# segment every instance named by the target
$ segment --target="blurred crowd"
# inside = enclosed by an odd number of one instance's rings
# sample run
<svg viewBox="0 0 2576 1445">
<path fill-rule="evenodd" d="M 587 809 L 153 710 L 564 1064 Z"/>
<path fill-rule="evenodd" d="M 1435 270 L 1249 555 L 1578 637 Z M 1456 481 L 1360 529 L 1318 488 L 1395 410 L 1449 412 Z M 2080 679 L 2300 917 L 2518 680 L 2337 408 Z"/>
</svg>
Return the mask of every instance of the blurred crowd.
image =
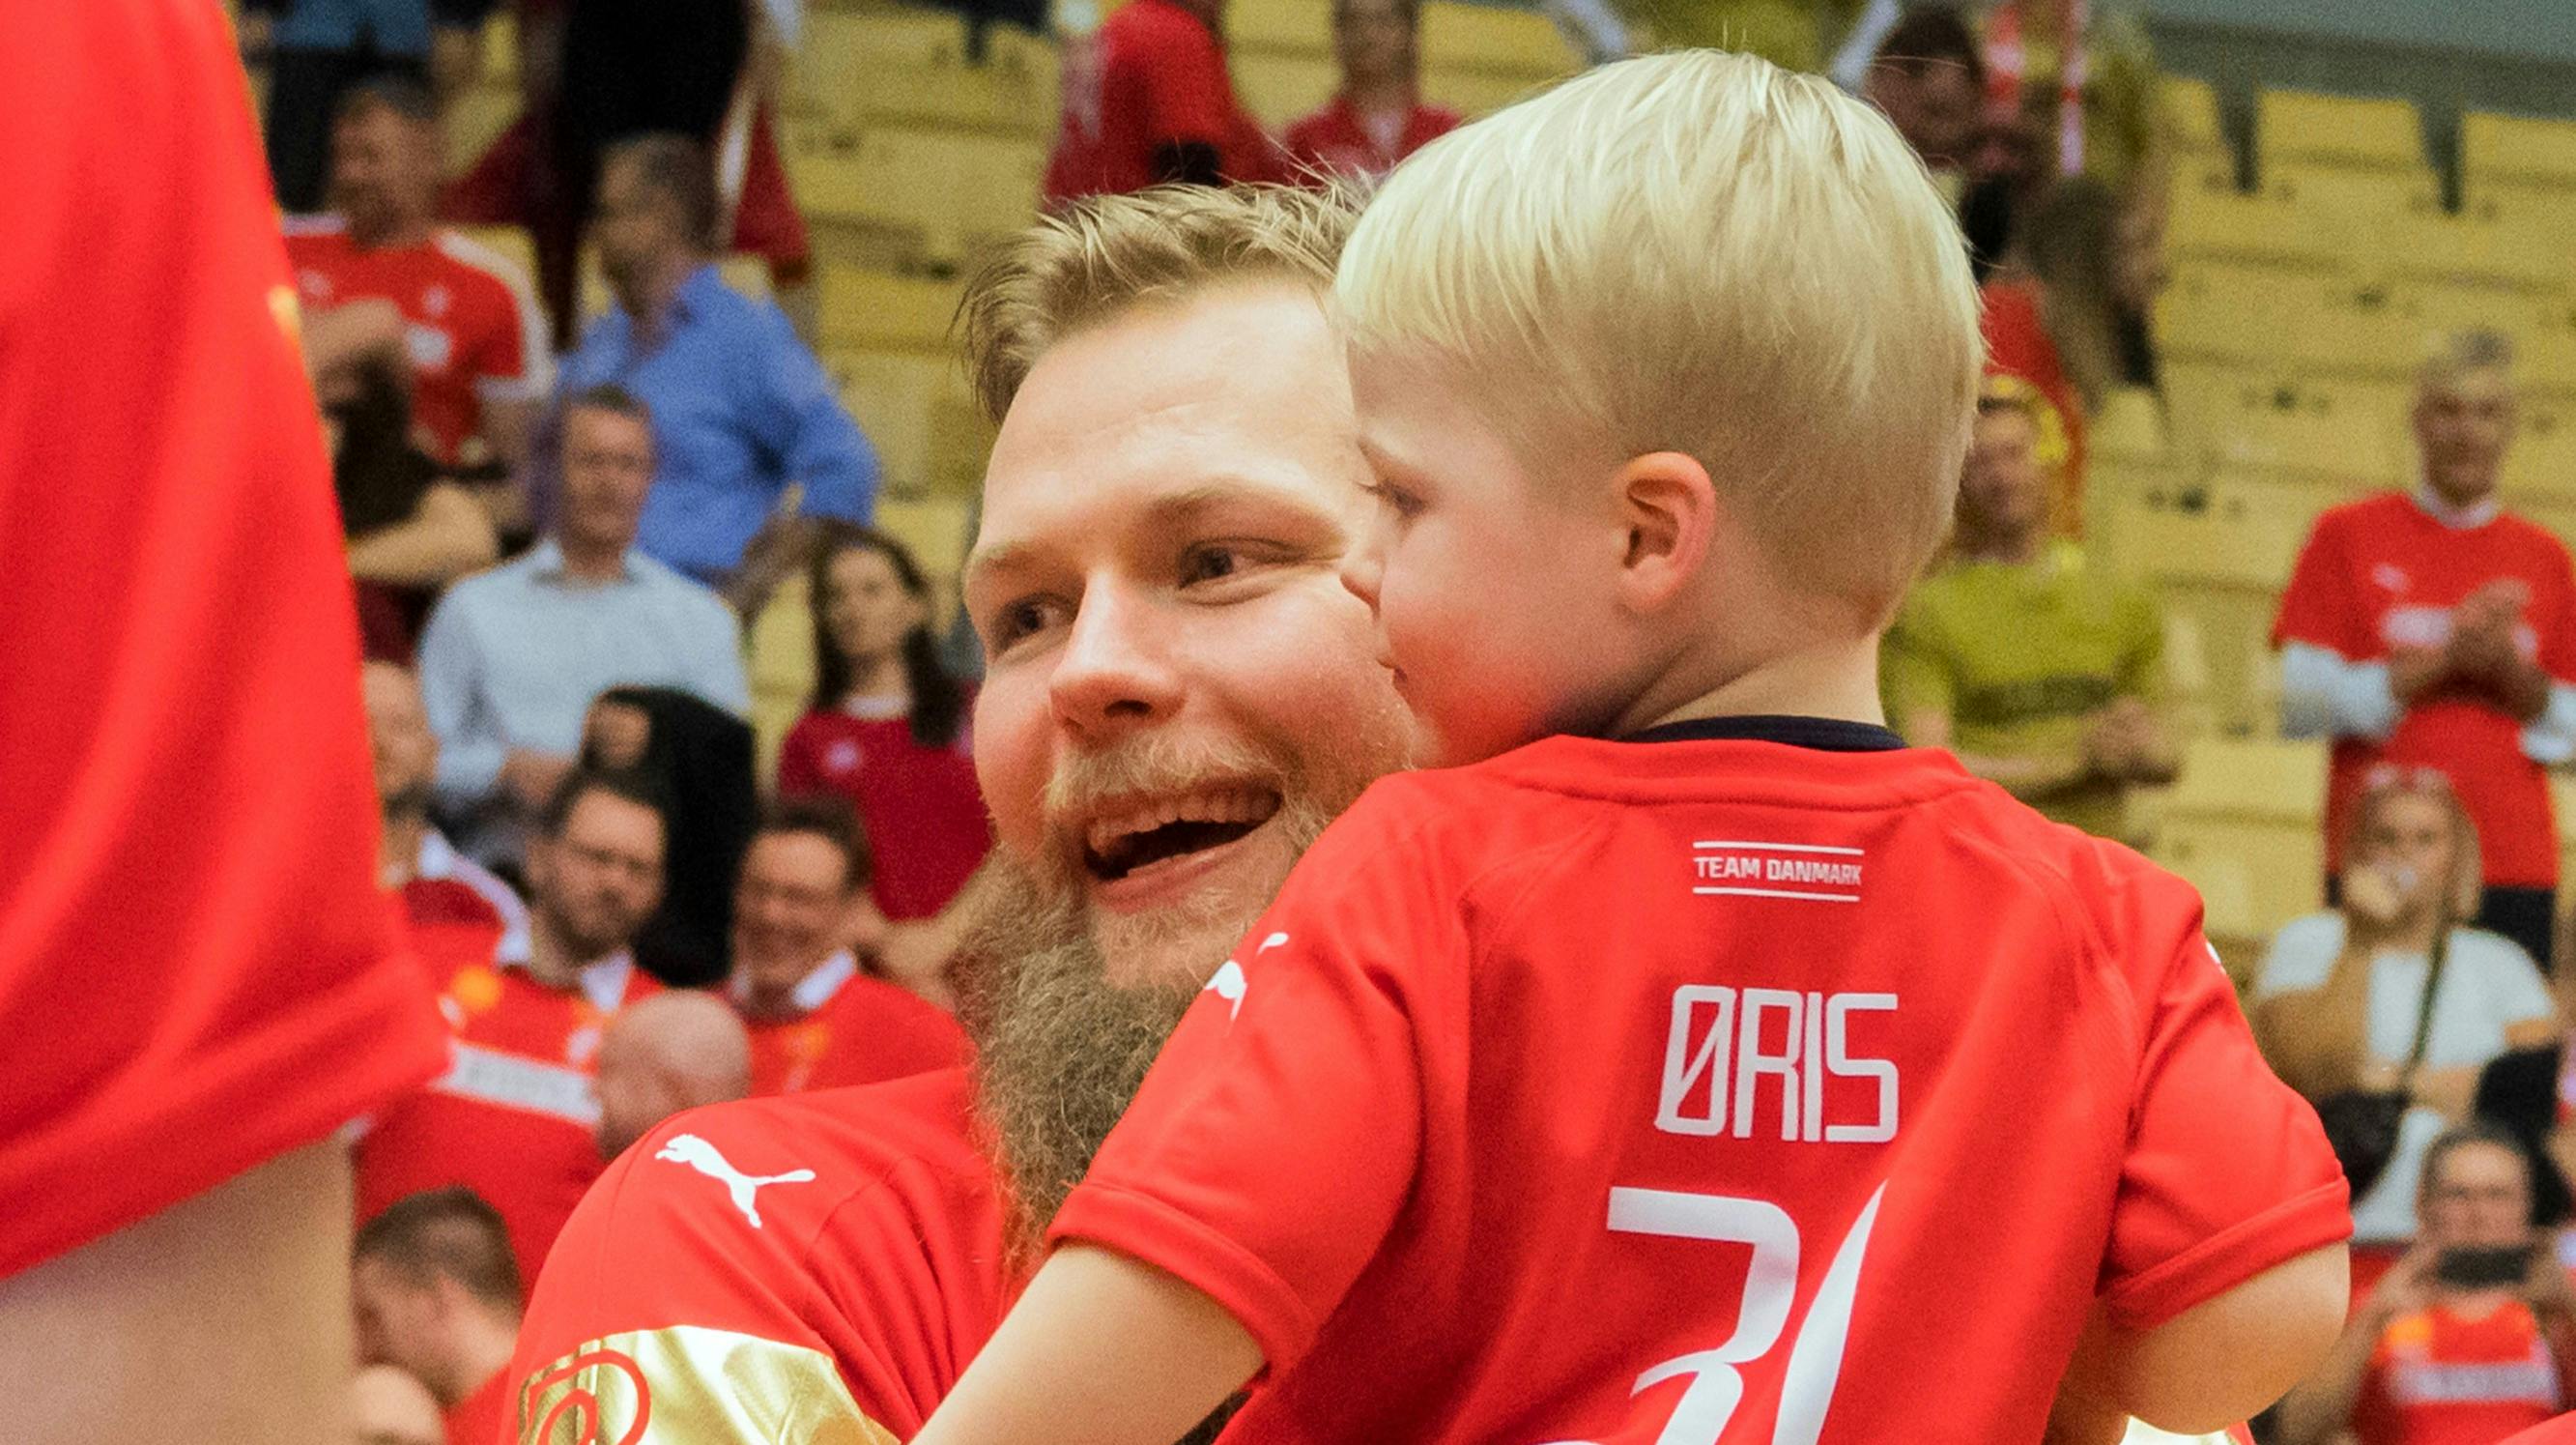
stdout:
<svg viewBox="0 0 2576 1445">
<path fill-rule="evenodd" d="M 886 477 L 790 311 L 808 259 L 771 117 L 797 0 L 516 0 L 521 120 L 461 179 L 446 175 L 446 102 L 474 77 L 493 0 L 250 0 L 243 36 L 270 73 L 267 136 L 360 602 L 384 846 L 380 863 L 454 1033 L 450 1073 L 365 1125 L 358 1147 L 362 1439 L 490 1441 L 521 1302 L 562 1222 L 606 1160 L 679 1108 L 896 1077 L 964 1059 L 947 972 L 989 836 L 971 756 L 976 665 L 922 559 L 867 523 Z M 2575 1399 L 2576 988 L 2555 974 L 2558 850 L 2544 769 L 2576 756 L 2576 581 L 2564 546 L 2496 493 L 2517 416 L 2511 347 L 2470 333 L 2424 364 L 2413 401 L 2419 484 L 2332 510 L 2316 524 L 2280 607 L 2281 733 L 2331 745 L 2326 910 L 2281 928 L 2252 977 L 2248 1013 L 2277 1071 L 2318 1105 L 2354 1185 L 2361 1260 L 2347 1341 L 2266 1426 L 2282 1442 L 2496 1440 Z M 2087 431 L 2112 408 L 2160 404 L 2152 305 L 2161 285 L 2168 140 L 2144 29 L 2119 7 L 2027 0 L 1966 6 L 1566 3 L 1553 8 L 1595 57 L 1718 36 L 1842 78 L 1886 112 L 1954 203 L 1985 297 L 1990 358 L 1949 547 L 1888 634 L 1883 683 L 1889 722 L 2075 828 L 2136 841 L 2139 791 L 2174 782 L 2183 760 L 2157 600 L 2086 554 Z M 1419 0 L 1334 0 L 1335 98 L 1275 137 L 1250 119 L 1228 74 L 1222 0 L 1131 0 L 1069 46 L 1048 201 L 1169 183 L 1369 178 L 1461 122 L 1419 94 Z M 805 708 L 766 768 L 747 717 L 746 632 L 788 578 L 802 576 L 814 643 Z M 538 283 L 455 227 L 494 220 L 527 227 Z M 728 253 L 760 256 L 786 306 L 734 289 L 717 268 Z M 582 321 L 583 254 L 595 254 L 608 304 Z M 1037 24 L 1027 5 L 975 5 L 978 20 Z"/>
</svg>

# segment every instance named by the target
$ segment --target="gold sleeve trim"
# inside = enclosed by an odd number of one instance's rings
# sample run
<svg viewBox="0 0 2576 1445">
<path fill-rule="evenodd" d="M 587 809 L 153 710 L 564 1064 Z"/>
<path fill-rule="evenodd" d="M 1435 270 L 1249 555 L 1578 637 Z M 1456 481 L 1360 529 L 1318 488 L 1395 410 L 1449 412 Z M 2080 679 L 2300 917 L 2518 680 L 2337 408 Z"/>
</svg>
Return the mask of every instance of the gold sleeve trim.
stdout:
<svg viewBox="0 0 2576 1445">
<path fill-rule="evenodd" d="M 901 1445 L 896 1436 L 861 1412 L 830 1358 L 817 1350 L 695 1325 L 616 1334 L 585 1342 L 520 1382 L 514 1439 L 521 1445 L 810 1445 Z"/>
</svg>

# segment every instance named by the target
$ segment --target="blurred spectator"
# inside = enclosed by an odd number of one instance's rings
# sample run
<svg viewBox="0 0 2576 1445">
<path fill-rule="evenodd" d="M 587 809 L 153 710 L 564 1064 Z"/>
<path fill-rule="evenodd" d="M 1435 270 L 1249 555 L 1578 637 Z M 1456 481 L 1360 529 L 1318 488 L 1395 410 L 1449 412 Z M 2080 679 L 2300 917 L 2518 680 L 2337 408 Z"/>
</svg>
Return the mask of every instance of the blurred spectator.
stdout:
<svg viewBox="0 0 2576 1445">
<path fill-rule="evenodd" d="M 450 1186 L 398 1199 L 357 1231 L 351 1280 L 359 1361 L 363 1366 L 393 1365 L 427 1386 L 443 1412 L 448 1445 L 492 1445 L 501 1435 L 511 1398 L 506 1375 L 522 1311 L 523 1283 L 501 1215 L 470 1189 Z"/>
<path fill-rule="evenodd" d="M 2478 835 L 2449 784 L 2434 770 L 2387 768 L 2355 800 L 2338 908 L 2290 921 L 2278 931 L 2254 981 L 2250 1013 L 2267 1058 L 2283 1079 L 2315 1102 L 2350 1090 L 2403 1091 L 2411 1098 L 2386 1169 L 2372 1188 L 2356 1192 L 2353 1208 L 2357 1244 L 2389 1246 L 2410 1236 L 2423 1151 L 2445 1125 L 2468 1117 L 2480 1068 L 2506 1050 L 2546 1039 L 2552 1014 L 2549 992 L 2525 953 L 2509 940 L 2464 924 L 2478 897 Z M 2419 1067 L 2406 1069 L 2419 1029 L 2424 1041 Z M 2442 970 L 2437 989 L 2431 982 L 2438 941 Z"/>
<path fill-rule="evenodd" d="M 414 675 L 398 665 L 378 661 L 363 666 L 362 683 L 376 783 L 382 811 L 379 862 L 379 883 L 400 894 L 405 914 L 414 929 L 456 929 L 483 937 L 485 958 L 510 935 L 524 936 L 528 925 L 525 905 L 509 885 L 456 850 L 429 822 L 428 811 L 438 749 Z"/>
<path fill-rule="evenodd" d="M 1887 31 L 1866 69 L 1861 87 L 1864 97 L 1884 112 L 1921 158 L 1958 212 L 1978 281 L 1983 282 L 2011 244 L 2014 188 L 2007 181 L 1978 178 L 1972 173 L 1985 86 L 1983 57 L 1973 32 L 1953 7 L 1934 6 L 1911 11 Z"/>
<path fill-rule="evenodd" d="M 2544 767 L 2576 757 L 2576 579 L 2566 547 L 2546 529 L 2501 510 L 2495 489 L 2518 419 L 2510 343 L 2490 333 L 2455 337 L 2420 373 L 2413 419 L 2422 464 L 2418 486 L 2338 507 L 2320 516 L 2298 560 L 2272 634 L 2281 655 L 2283 733 L 2334 739 L 2327 817 L 2330 877 L 2343 866 L 2338 847 L 2364 776 L 2379 762 L 2440 768 L 2453 780 L 2484 844 L 2485 888 L 2476 919 L 2551 967 L 2559 849 Z"/>
<path fill-rule="evenodd" d="M 601 1112 L 595 1138 L 600 1158 L 611 1161 L 666 1118 L 687 1109 L 746 1097 L 751 1091 L 751 1056 L 744 1026 L 721 1000 L 700 992 L 676 991 L 654 995 L 619 1013 L 608 1025 L 600 1049 L 595 1087 Z"/>
<path fill-rule="evenodd" d="M 2523 1144 L 2534 1165 L 2535 1222 L 2553 1230 L 2563 1263 L 2576 1270 L 2576 1159 L 2576 1062 L 2570 1043 L 2576 1040 L 2576 970 L 2559 969 L 2554 976 L 2555 1028 L 2548 1042 L 2510 1051 L 2488 1063 L 2478 1080 L 2473 1109 L 2479 1118 L 2512 1132 Z M 2566 958 L 2570 946 L 2562 934 L 2558 953 Z"/>
<path fill-rule="evenodd" d="M 1989 120 L 2018 131 L 2041 176 L 2089 175 L 2115 190 L 2162 197 L 2170 149 L 2161 107 L 2160 78 L 2145 27 L 2133 12 L 2102 0 L 2000 0 L 1987 11 L 1983 29 Z M 2070 17 L 2080 16 L 2082 70 L 2075 95 L 2067 96 L 2066 38 Z"/>
<path fill-rule="evenodd" d="M 1340 91 L 1325 107 L 1289 126 L 1284 139 L 1290 161 L 1300 171 L 1361 178 L 1381 177 L 1414 151 L 1460 124 L 1454 111 L 1423 103 L 1419 91 L 1419 36 L 1422 0 L 1334 0 L 1332 15 L 1336 56 L 1341 75 Z"/>
<path fill-rule="evenodd" d="M 351 1445 L 449 1445 L 442 1409 L 426 1386 L 406 1371 L 388 1364 L 362 1367 L 351 1381 L 348 1404 Z"/>
<path fill-rule="evenodd" d="M 2040 403 L 2026 393 L 1990 384 L 1981 402 L 1960 489 L 1949 561 L 1914 591 L 1886 636 L 1884 667 L 1888 714 L 1911 744 L 1954 749 L 1965 766 L 2061 821 L 2105 837 L 2122 838 L 2128 788 L 2172 780 L 2177 758 L 2155 711 L 2163 686 L 2162 619 L 2150 594 L 2086 568 L 2073 545 L 2050 539 L 2047 523 L 2048 479 L 2038 457 Z"/>
<path fill-rule="evenodd" d="M 901 923 L 934 917 L 947 908 L 990 847 L 990 829 L 976 781 L 967 727 L 973 693 L 947 670 L 931 628 L 933 604 L 928 581 L 907 549 L 883 533 L 837 525 L 823 530 L 812 556 L 808 594 L 814 619 L 816 694 L 780 746 L 779 794 L 833 793 L 849 799 L 869 840 L 879 840 L 872 894 L 885 918 Z"/>
<path fill-rule="evenodd" d="M 527 279 L 507 259 L 435 221 L 443 159 L 435 102 L 425 86 L 390 77 L 363 84 L 344 97 L 332 134 L 331 212 L 284 222 L 301 298 L 307 310 L 326 310 L 358 299 L 381 298 L 393 302 L 405 320 L 402 349 L 416 430 L 433 459 L 448 467 L 490 458 L 512 468 L 523 462 L 534 411 L 551 386 L 551 356 Z"/>
<path fill-rule="evenodd" d="M 1708 48 L 1753 53 L 1791 70 L 1817 72 L 1824 66 L 1828 36 L 1839 37 L 1864 8 L 1861 0 L 1547 0 L 1547 8 L 1594 64 L 1651 49 Z"/>
<path fill-rule="evenodd" d="M 867 975 L 850 944 L 852 934 L 872 931 L 864 894 L 869 882 L 869 848 L 848 806 L 836 797 L 782 799 L 763 820 L 745 860 L 735 906 L 734 967 L 728 995 L 751 1030 L 753 1094 L 767 1095 L 885 1080 L 962 1064 L 967 1058 L 966 1036 L 946 1012 L 897 985 Z"/>
<path fill-rule="evenodd" d="M 462 1184 L 491 1202 L 504 1218 L 523 1277 L 532 1281 L 563 1222 L 601 1168 L 593 1135 L 599 1112 L 591 1081 L 602 1029 L 618 1010 L 660 990 L 635 964 L 628 945 L 659 902 L 664 839 L 659 800 L 630 782 L 610 776 L 574 774 L 558 790 L 529 854 L 530 927 L 523 937 L 459 968 L 444 982 L 440 1005 L 452 1030 L 451 1067 L 442 1079 L 388 1107 L 359 1139 L 356 1158 L 359 1214 L 362 1220 L 419 1191 Z"/>
<path fill-rule="evenodd" d="M 664 800 L 668 842 L 664 903 L 635 940 L 638 960 L 665 983 L 697 987 L 724 977 L 735 877 L 756 820 L 755 740 L 750 725 L 723 709 L 677 689 L 622 686 L 606 690 L 592 705 L 584 730 L 583 765 L 638 774 Z"/>
<path fill-rule="evenodd" d="M 332 122 L 343 94 L 351 87 L 387 74 L 425 83 L 432 78 L 433 58 L 444 71 L 479 53 L 479 32 L 494 0 L 242 0 L 241 39 L 249 55 L 266 54 L 270 73 L 264 132 L 277 203 L 288 212 L 312 211 L 321 204 L 328 172 Z"/>
<path fill-rule="evenodd" d="M 341 362 L 324 380 L 324 418 L 331 445 L 333 479 L 357 602 L 365 655 L 407 664 L 413 660 L 420 628 L 439 587 L 490 565 L 500 553 L 493 518 L 468 490 L 445 479 L 412 441 L 408 403 L 391 357 L 368 356 Z M 336 319 L 358 309 L 354 305 L 329 314 Z M 372 311 L 386 302 L 358 302 Z"/>
<path fill-rule="evenodd" d="M 2320 1445 L 2347 1438 L 2361 1445 L 2481 1445 L 2550 1419 L 2576 1394 L 2576 1291 L 2567 1272 L 2533 1235 L 2528 1166 L 2510 1136 L 2486 1126 L 2468 1125 L 2441 1134 L 2425 1151 L 2417 1244 L 2363 1299 L 2318 1375 L 2296 1389 L 2278 1406 L 2276 1439 L 2283 1445 Z"/>
<path fill-rule="evenodd" d="M 594 322 L 560 369 L 566 396 L 604 385 L 620 386 L 650 405 L 661 469 L 645 505 L 638 545 L 645 554 L 712 586 L 723 586 L 753 549 L 791 546 L 779 525 L 793 514 L 866 520 L 878 479 L 878 460 L 815 357 L 774 302 L 745 297 L 724 284 L 709 249 L 719 208 L 706 150 L 682 136 L 656 133 L 610 146 L 600 169 L 599 212 L 592 239 L 618 308 Z M 555 500 L 542 476 L 535 495 L 541 511 Z"/>
<path fill-rule="evenodd" d="M 1066 42 L 1062 70 L 1062 123 L 1045 182 L 1045 198 L 1051 208 L 1087 194 L 1133 192 L 1163 182 L 1209 185 L 1272 180 L 1278 171 L 1273 145 L 1236 99 L 1222 33 L 1224 0 L 1134 0 L 1113 12 L 1092 35 Z"/>
<path fill-rule="evenodd" d="M 2019 225 L 2020 271 L 1989 281 L 1983 290 L 1989 370 L 2023 379 L 2045 396 L 2064 420 L 2068 445 L 2067 483 L 2051 522 L 2061 535 L 2080 535 L 2088 422 L 2120 387 L 2155 389 L 2159 378 L 2148 325 L 2150 307 L 2168 279 L 2156 212 L 2122 202 L 2117 194 L 2094 181 L 2075 177 L 2045 191 Z"/>
<path fill-rule="evenodd" d="M 597 694 L 619 684 L 676 686 L 737 712 L 749 702 L 735 618 L 713 594 L 636 550 L 638 518 L 656 481 L 653 414 L 621 388 L 605 386 L 579 392 L 568 403 L 560 430 L 561 502 L 555 535 L 510 564 L 457 583 L 432 613 L 420 649 L 422 688 L 440 741 L 437 794 L 468 852 L 490 865 L 514 861 L 529 814 L 542 806 L 574 764 L 588 710 Z"/>
</svg>

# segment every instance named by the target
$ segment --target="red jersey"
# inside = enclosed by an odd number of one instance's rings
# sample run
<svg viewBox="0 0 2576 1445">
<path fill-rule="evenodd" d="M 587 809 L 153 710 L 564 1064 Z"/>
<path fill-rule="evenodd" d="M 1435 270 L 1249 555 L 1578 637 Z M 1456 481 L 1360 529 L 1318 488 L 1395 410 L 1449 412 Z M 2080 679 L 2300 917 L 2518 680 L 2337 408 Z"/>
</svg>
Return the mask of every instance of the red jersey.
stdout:
<svg viewBox="0 0 2576 1445">
<path fill-rule="evenodd" d="M 415 426 L 435 443 L 427 448 L 438 461 L 454 463 L 464 442 L 481 430 L 483 403 L 489 401 L 535 402 L 545 397 L 551 378 L 544 326 L 525 275 L 506 257 L 454 231 L 440 229 L 424 244 L 363 249 L 350 238 L 341 217 L 323 215 L 287 217 L 283 225 L 303 304 L 319 310 L 363 299 L 389 299 L 404 318 L 404 347 L 411 371 Z"/>
<path fill-rule="evenodd" d="M 447 1445 L 494 1445 L 508 1423 L 508 1410 L 513 1380 L 507 1368 L 497 1371 L 472 1393 L 443 1413 Z"/>
<path fill-rule="evenodd" d="M 888 1444 L 913 1435 L 999 1323 L 1006 1301 L 1003 1194 L 991 1166 L 971 1141 L 970 1085 L 965 1070 L 947 1070 L 880 1085 L 718 1105 L 675 1116 L 622 1155 L 571 1218 L 538 1285 L 510 1371 L 516 1415 L 505 1442 L 552 1443 L 556 1419 L 587 1406 L 594 1440 L 638 1439 L 648 1417 L 695 1422 L 700 1441 L 851 1440 Z"/>
<path fill-rule="evenodd" d="M 562 1223 L 603 1168 L 593 1134 L 600 1114 L 592 1083 L 603 1027 L 615 1011 L 661 988 L 623 953 L 588 966 L 577 989 L 556 989 L 539 983 L 507 951 L 460 966 L 446 982 L 439 1004 L 452 1029 L 450 1068 L 441 1078 L 397 1101 L 376 1117 L 357 1148 L 358 1211 L 362 1222 L 412 1192 L 454 1185 L 468 1186 L 495 1208 L 506 1223 L 523 1278 L 533 1281 Z"/>
<path fill-rule="evenodd" d="M 1557 736 L 1469 768 L 1382 779 L 1324 835 L 1185 1019 L 1051 1232 L 1117 1249 L 1176 1275 L 1224 1305 L 1260 1344 L 1268 1367 L 1228 1440 L 2035 1440 L 2096 1298 L 2118 1324 L 2143 1329 L 2349 1232 L 2345 1185 L 2312 1111 L 2263 1065 L 2188 887 L 2122 848 L 2050 823 L 1937 751 L 1903 749 L 1885 729 L 1811 719 L 1719 719 L 1620 743 Z"/>
<path fill-rule="evenodd" d="M 2576 1445 L 2576 1412 L 2561 1415 L 2549 1422 L 2512 1436 L 2504 1445 Z"/>
<path fill-rule="evenodd" d="M 962 1030 L 948 1013 L 900 986 L 864 974 L 851 954 L 843 951 L 822 963 L 793 992 L 801 1016 L 783 1019 L 744 1017 L 751 1048 L 753 1096 L 764 1096 L 874 1083 L 966 1064 L 970 1047 Z"/>
<path fill-rule="evenodd" d="M 374 878 L 375 804 L 357 685 L 358 641 L 320 429 L 295 342 L 296 311 L 240 65 L 220 7 L 153 0 L 90 0 L 73 6 L 0 6 L 0 187 L 12 212 L 0 240 L 0 694 L 0 1035 L 12 1040 L 0 1071 L 0 1278 L 73 1250 L 331 1132 L 436 1071 L 436 1018 Z"/>
<path fill-rule="evenodd" d="M 1284 148 L 1295 173 L 1357 178 L 1380 178 L 1413 152 L 1461 123 L 1456 112 L 1418 102 L 1391 126 L 1381 123 L 1385 117 L 1363 117 L 1339 94 L 1323 108 L 1292 124 L 1284 135 Z"/>
<path fill-rule="evenodd" d="M 2561 1367 L 2529 1306 L 2511 1300 L 2481 1318 L 2467 1319 L 2439 1307 L 2397 1318 L 2384 1331 L 2365 1372 L 2352 1423 L 2360 1445 L 2487 1445 L 2558 1415 L 2566 1399 Z"/>
<path fill-rule="evenodd" d="M 2576 579 L 2566 547 L 2546 530 L 2518 517 L 2500 514 L 2472 528 L 2446 526 L 2405 493 L 2389 493 L 2335 508 L 2320 517 L 2297 562 L 2273 631 L 2274 646 L 2297 642 L 2323 648 L 2352 663 L 2385 663 L 2395 647 L 2439 648 L 2449 640 L 2452 609 L 2482 585 L 2503 578 L 2520 579 L 2532 596 L 2516 633 L 2517 646 L 2560 686 L 2576 681 Z M 2445 772 L 2477 827 L 2488 885 L 2552 888 L 2559 877 L 2556 835 L 2546 774 L 2523 750 L 2521 723 L 2485 699 L 2439 692 L 2408 709 L 2384 743 L 2347 735 L 2334 740 L 2326 812 L 2329 869 L 2338 871 L 2350 809 L 2375 763 L 2432 766 Z"/>
<path fill-rule="evenodd" d="M 874 859 L 870 892 L 885 917 L 896 922 L 931 917 L 944 909 L 981 862 L 991 842 L 990 827 L 976 779 L 968 735 L 963 730 L 951 747 L 925 747 L 914 738 L 908 717 L 859 717 L 840 709 L 808 711 L 791 729 L 781 745 L 778 773 L 779 794 L 833 793 L 850 799 L 865 829 Z"/>
<path fill-rule="evenodd" d="M 1109 17 L 1090 38 L 1066 45 L 1062 79 L 1062 123 L 1044 187 L 1050 207 L 1090 194 L 1134 192 L 1157 182 L 1154 158 L 1157 148 L 1174 143 L 1202 143 L 1216 148 L 1225 179 L 1240 182 L 1267 181 L 1275 175 L 1271 143 L 1237 100 L 1222 43 L 1207 23 L 1175 0 L 1132 0 Z"/>
</svg>

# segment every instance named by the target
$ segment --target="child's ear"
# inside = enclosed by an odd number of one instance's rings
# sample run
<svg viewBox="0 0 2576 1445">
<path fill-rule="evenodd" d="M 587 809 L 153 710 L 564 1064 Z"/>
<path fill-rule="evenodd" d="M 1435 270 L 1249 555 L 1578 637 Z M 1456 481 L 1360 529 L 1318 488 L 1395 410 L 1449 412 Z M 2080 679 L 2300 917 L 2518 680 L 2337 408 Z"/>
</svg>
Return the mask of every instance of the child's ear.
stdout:
<svg viewBox="0 0 2576 1445">
<path fill-rule="evenodd" d="M 1622 602 L 1634 611 L 1650 613 L 1662 610 L 1694 579 L 1710 547 L 1712 534 L 1720 521 L 1714 486 L 1705 468 L 1695 459 L 1677 452 L 1657 452 L 1633 458 L 1619 469 L 1612 482 L 1620 521 L 1627 532 L 1619 585 Z"/>
</svg>

